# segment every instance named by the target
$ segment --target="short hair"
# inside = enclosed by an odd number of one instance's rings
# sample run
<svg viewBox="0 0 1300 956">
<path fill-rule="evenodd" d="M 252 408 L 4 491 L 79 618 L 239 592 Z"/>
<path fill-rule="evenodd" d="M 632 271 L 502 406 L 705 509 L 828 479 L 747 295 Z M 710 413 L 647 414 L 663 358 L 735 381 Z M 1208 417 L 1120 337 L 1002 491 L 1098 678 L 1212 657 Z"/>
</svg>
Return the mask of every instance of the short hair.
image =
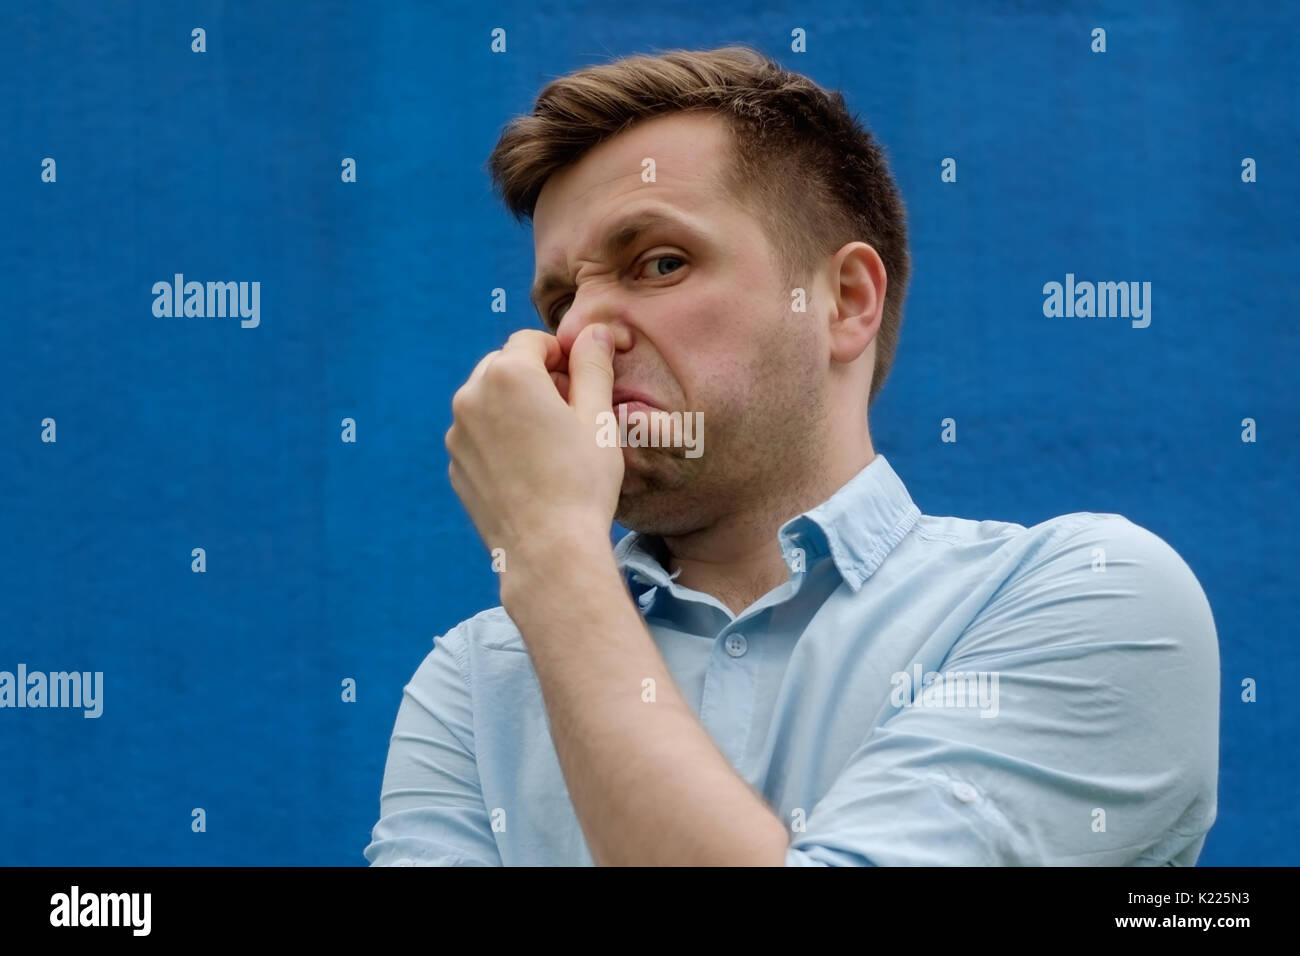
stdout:
<svg viewBox="0 0 1300 956">
<path fill-rule="evenodd" d="M 531 220 L 541 191 L 551 174 L 580 160 L 587 151 L 643 120 L 671 113 L 705 111 L 724 116 L 733 136 L 722 187 L 756 217 L 778 255 L 791 287 L 798 285 L 845 243 L 861 240 L 876 249 L 888 276 L 868 406 L 874 401 L 894 360 L 910 271 L 905 208 L 887 164 L 884 149 L 848 110 L 842 93 L 826 91 L 804 75 L 789 71 L 750 47 L 733 45 L 707 51 L 674 50 L 655 55 L 642 54 L 584 68 L 552 81 L 539 93 L 531 113 L 510 120 L 486 163 L 495 186 L 516 221 Z"/>
</svg>

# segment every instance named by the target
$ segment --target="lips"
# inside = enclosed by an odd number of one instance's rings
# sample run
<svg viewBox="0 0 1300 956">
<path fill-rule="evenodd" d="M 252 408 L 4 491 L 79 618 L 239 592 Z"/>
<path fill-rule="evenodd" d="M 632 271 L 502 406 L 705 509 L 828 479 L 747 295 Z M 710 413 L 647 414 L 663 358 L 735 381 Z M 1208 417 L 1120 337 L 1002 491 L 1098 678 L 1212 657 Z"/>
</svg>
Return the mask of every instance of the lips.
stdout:
<svg viewBox="0 0 1300 956">
<path fill-rule="evenodd" d="M 649 409 L 661 409 L 655 399 L 645 393 L 623 387 L 618 387 L 613 392 L 611 405 L 615 407 L 621 404 L 627 404 L 630 412 L 636 406 L 643 406 Z"/>
</svg>

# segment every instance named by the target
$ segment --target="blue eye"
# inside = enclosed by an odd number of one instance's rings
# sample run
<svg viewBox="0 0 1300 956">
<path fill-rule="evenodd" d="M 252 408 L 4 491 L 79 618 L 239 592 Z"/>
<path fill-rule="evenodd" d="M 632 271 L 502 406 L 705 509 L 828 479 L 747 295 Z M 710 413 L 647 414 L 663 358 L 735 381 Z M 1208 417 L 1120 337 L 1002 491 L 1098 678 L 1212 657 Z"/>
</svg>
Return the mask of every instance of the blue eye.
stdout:
<svg viewBox="0 0 1300 956">
<path fill-rule="evenodd" d="M 671 254 L 666 254 L 664 255 L 656 256 L 646 260 L 647 263 L 652 262 L 662 261 L 664 260 L 675 261 L 679 263 L 683 262 L 682 258 Z M 661 272 L 661 278 L 663 275 Z"/>
</svg>

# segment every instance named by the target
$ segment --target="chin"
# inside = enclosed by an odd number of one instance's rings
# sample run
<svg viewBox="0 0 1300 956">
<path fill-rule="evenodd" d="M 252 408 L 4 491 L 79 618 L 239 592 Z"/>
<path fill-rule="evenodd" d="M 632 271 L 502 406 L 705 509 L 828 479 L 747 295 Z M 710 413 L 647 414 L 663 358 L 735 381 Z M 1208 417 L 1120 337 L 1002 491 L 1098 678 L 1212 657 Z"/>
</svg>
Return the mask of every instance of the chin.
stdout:
<svg viewBox="0 0 1300 956">
<path fill-rule="evenodd" d="M 641 501 L 626 506 L 620 501 L 619 509 L 616 513 L 615 518 L 619 525 L 631 531 L 649 535 L 668 537 L 682 536 L 696 531 L 705 526 L 705 522 L 695 515 L 674 512 L 671 507 L 661 508 L 649 502 Z"/>
<path fill-rule="evenodd" d="M 679 535 L 695 530 L 707 523 L 696 503 L 690 473 L 683 465 L 686 460 L 652 449 L 625 449 L 625 474 L 614 518 L 623 527 L 646 534 Z"/>
</svg>

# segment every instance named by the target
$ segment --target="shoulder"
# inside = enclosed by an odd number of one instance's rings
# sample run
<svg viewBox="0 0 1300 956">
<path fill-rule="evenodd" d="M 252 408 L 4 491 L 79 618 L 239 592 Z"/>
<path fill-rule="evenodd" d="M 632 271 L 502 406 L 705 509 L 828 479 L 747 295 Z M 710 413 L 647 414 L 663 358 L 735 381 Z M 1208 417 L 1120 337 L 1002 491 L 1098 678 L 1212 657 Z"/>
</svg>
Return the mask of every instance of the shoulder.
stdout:
<svg viewBox="0 0 1300 956">
<path fill-rule="evenodd" d="M 1201 675 L 1217 670 L 1218 640 L 1210 605 L 1201 585 L 1188 563 L 1165 538 L 1119 514 L 1075 511 L 1027 527 L 1007 522 L 925 517 L 918 524 L 918 572 L 944 580 L 972 616 L 958 643 L 961 649 L 1087 649 L 1092 658 L 1126 661 L 1139 654 L 1145 667 L 1165 655 L 1142 655 L 1142 648 L 1175 651 Z"/>
<path fill-rule="evenodd" d="M 503 650 L 527 653 L 522 637 L 503 607 L 497 606 L 484 610 L 465 620 L 433 639 L 433 646 L 417 674 L 417 679 L 433 674 L 446 675 L 453 670 L 466 685 L 473 684 L 473 674 L 482 668 L 483 652 Z"/>
<path fill-rule="evenodd" d="M 1170 543 L 1154 532 L 1117 513 L 1075 512 L 1057 516 L 1030 526 L 1003 521 L 922 515 L 914 530 L 920 540 L 973 549 L 1004 564 L 1010 579 L 1053 572 L 1066 573 L 1084 566 L 1091 574 L 1117 572 L 1121 577 L 1146 578 L 1152 584 L 1162 583 L 1167 589 L 1188 591 L 1204 600 L 1204 594 L 1191 568 Z"/>
<path fill-rule="evenodd" d="M 517 648 L 523 650 L 522 636 L 502 606 L 494 606 L 464 620 L 434 639 L 435 646 L 442 644 L 462 655 L 475 648 Z"/>
<path fill-rule="evenodd" d="M 1131 663 L 1136 653 L 1146 665 L 1171 661 L 1165 654 L 1143 655 L 1142 649 L 1170 652 L 1207 679 L 1217 670 L 1218 642 L 1213 615 L 1205 592 L 1188 563 L 1165 538 L 1123 516 L 1109 513 L 1077 512 L 1056 517 L 1029 527 L 1005 526 L 993 530 L 999 546 L 988 555 L 997 565 L 997 573 L 990 576 L 988 599 L 977 618 L 985 633 L 999 632 L 1005 640 L 1043 645 L 1084 647 Z"/>
<path fill-rule="evenodd" d="M 1026 543 L 1025 570 L 1051 576 L 1086 569 L 1094 586 L 1104 581 L 1140 588 L 1142 593 L 1129 596 L 1150 601 L 1187 601 L 1208 612 L 1208 602 L 1199 581 L 1185 559 L 1161 536 L 1119 514 L 1079 512 L 1057 517 L 1026 529 L 1023 534 Z"/>
</svg>

